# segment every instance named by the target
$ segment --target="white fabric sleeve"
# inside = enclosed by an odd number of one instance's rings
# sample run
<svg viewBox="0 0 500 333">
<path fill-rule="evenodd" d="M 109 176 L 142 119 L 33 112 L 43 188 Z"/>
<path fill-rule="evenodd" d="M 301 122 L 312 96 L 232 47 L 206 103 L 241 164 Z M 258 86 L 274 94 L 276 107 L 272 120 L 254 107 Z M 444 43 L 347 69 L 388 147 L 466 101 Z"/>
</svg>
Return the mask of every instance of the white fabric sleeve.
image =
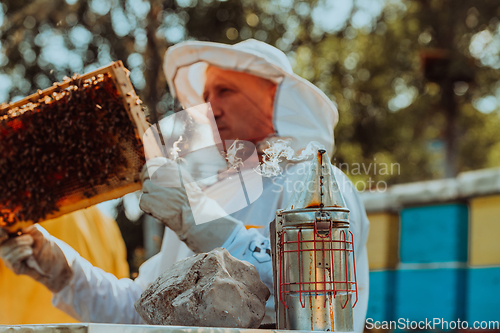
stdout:
<svg viewBox="0 0 500 333">
<path fill-rule="evenodd" d="M 69 284 L 59 292 L 55 294 L 52 300 L 53 305 L 78 320 L 84 322 L 107 323 L 134 324 L 141 324 L 145 323 L 135 310 L 134 304 L 144 290 L 132 280 L 127 278 L 119 279 L 112 274 L 104 272 L 101 268 L 96 267 L 77 254 L 72 263 L 73 276 Z"/>
<path fill-rule="evenodd" d="M 354 331 L 360 333 L 364 331 L 369 295 L 369 272 L 368 257 L 366 245 L 369 231 L 369 221 L 367 217 L 364 205 L 356 188 L 346 175 L 340 170 L 334 167 L 334 172 L 340 189 L 344 197 L 346 205 L 350 212 L 349 216 L 350 224 L 349 230 L 353 233 L 354 247 L 358 293 L 358 301 L 353 310 L 354 327 Z"/>
</svg>

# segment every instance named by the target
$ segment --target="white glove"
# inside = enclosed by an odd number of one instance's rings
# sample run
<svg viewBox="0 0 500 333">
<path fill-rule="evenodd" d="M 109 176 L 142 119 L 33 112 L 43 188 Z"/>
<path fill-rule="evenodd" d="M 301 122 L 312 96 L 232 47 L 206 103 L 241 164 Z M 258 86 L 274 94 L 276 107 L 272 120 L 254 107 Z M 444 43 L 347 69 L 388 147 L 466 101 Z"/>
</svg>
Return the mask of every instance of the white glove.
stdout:
<svg viewBox="0 0 500 333">
<path fill-rule="evenodd" d="M 197 185 L 187 171 L 186 171 L 175 162 L 164 158 L 159 158 L 148 161 L 148 170 L 153 173 L 150 180 L 147 172 L 143 172 L 143 193 L 140 200 L 140 207 L 144 212 L 153 216 L 176 233 L 181 241 L 184 241 L 189 248 L 196 253 L 206 252 L 223 245 L 236 226 L 242 223 L 226 214 L 217 202 L 207 197 Z M 182 182 L 179 175 L 182 174 Z"/>
<path fill-rule="evenodd" d="M 10 239 L 6 231 L 0 228 L 0 257 L 8 268 L 18 275 L 22 274 L 27 275 L 46 286 L 51 292 L 56 293 L 63 289 L 69 282 L 73 274 L 67 259 L 60 246 L 65 246 L 53 237 L 44 229 L 37 225 L 33 225 L 22 230 L 22 235 Z"/>
</svg>

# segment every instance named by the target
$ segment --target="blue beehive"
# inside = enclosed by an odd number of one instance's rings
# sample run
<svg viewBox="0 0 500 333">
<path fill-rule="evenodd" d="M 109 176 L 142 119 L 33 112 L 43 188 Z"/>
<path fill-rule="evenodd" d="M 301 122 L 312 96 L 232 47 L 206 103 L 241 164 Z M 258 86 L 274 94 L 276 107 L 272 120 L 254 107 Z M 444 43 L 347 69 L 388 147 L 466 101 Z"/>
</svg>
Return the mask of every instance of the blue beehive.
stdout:
<svg viewBox="0 0 500 333">
<path fill-rule="evenodd" d="M 374 321 L 387 321 L 394 320 L 393 312 L 394 310 L 394 289 L 395 280 L 394 282 L 395 271 L 375 271 L 369 273 L 369 289 L 370 293 L 367 312 L 367 318 L 371 318 Z"/>
<path fill-rule="evenodd" d="M 444 205 L 437 205 L 402 209 L 401 217 L 400 259 L 402 263 L 425 263 L 448 262 L 467 262 L 468 207 L 463 204 L 448 204 Z"/>
<path fill-rule="evenodd" d="M 467 293 L 466 316 L 467 320 L 471 325 L 475 321 L 498 321 L 500 318 L 500 267 L 494 267 L 490 268 L 471 268 L 468 270 L 467 285 Z"/>
<path fill-rule="evenodd" d="M 395 303 L 395 317 L 418 321 L 433 318 L 441 318 L 447 321 L 452 321 L 465 318 L 465 269 L 415 269 L 411 270 L 398 270 L 397 277 Z"/>
</svg>

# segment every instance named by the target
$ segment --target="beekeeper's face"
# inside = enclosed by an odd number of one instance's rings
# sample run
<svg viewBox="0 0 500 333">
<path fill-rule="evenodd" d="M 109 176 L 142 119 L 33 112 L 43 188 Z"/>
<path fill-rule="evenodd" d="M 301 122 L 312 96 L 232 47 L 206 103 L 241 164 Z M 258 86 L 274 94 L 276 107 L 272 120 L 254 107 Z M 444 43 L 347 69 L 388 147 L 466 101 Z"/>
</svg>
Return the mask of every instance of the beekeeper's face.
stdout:
<svg viewBox="0 0 500 333">
<path fill-rule="evenodd" d="M 246 73 L 228 70 L 224 70 L 216 67 L 211 66 L 207 69 L 205 86 L 203 96 L 205 101 L 211 103 L 212 108 L 220 135 L 221 140 L 233 140 L 237 139 L 250 141 L 256 143 L 264 139 L 275 132 L 273 125 L 273 104 L 276 88 L 276 84 L 268 80 Z"/>
</svg>

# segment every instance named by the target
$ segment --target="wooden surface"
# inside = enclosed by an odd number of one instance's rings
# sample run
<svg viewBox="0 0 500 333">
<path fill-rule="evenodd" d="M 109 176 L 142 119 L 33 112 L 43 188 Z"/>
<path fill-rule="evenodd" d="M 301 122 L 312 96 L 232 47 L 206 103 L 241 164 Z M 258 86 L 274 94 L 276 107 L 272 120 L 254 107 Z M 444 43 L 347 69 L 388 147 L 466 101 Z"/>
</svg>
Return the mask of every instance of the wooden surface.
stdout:
<svg viewBox="0 0 500 333">
<path fill-rule="evenodd" d="M 397 214 L 386 212 L 388 213 L 372 213 L 367 215 L 370 222 L 370 231 L 368 236 L 367 245 L 369 264 L 370 270 L 389 269 L 396 268 L 399 259 L 398 256 L 399 230 L 399 218 Z"/>
<path fill-rule="evenodd" d="M 480 197 L 470 200 L 470 231 L 469 260 L 469 264 L 476 267 L 479 266 L 500 265 L 500 243 L 499 239 L 500 231 L 500 194 L 494 196 Z"/>
</svg>

